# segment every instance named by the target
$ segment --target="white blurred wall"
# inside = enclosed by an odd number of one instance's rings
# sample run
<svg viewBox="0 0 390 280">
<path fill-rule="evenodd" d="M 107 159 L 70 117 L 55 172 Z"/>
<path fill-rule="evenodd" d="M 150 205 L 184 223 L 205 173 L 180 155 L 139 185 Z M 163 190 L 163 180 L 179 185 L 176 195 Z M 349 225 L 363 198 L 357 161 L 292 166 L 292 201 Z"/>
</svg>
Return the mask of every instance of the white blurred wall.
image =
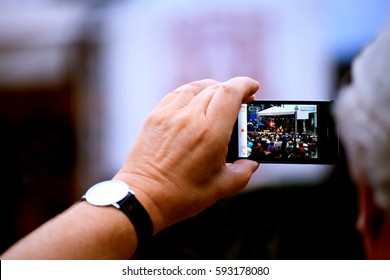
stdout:
<svg viewBox="0 0 390 280">
<path fill-rule="evenodd" d="M 353 0 L 345 1 L 254 1 L 245 0 L 237 1 L 149 1 L 133 0 L 112 6 L 107 12 L 104 22 L 101 85 L 104 96 L 102 156 L 104 160 L 103 171 L 111 175 L 120 167 L 146 116 L 164 95 L 182 84 L 198 79 L 209 78 L 225 80 L 238 75 L 247 75 L 259 80 L 263 85 L 256 98 L 304 100 L 329 99 L 333 81 L 332 68 L 337 60 L 348 59 L 379 30 L 384 23 L 389 5 L 384 1 L 378 1 L 378 6 L 372 5 L 373 1 L 360 1 L 357 5 Z M 331 166 L 263 164 L 249 183 L 250 187 L 277 185 L 288 182 L 317 180 L 328 174 Z M 355 28 L 360 24 L 365 28 Z"/>
<path fill-rule="evenodd" d="M 0 84 L 30 84 L 54 81 L 60 76 L 69 59 L 68 45 L 84 36 L 87 26 L 92 27 L 90 37 L 100 44 L 100 51 L 95 54 L 99 61 L 90 64 L 98 73 L 98 77 L 80 77 L 81 82 L 91 80 L 90 93 L 81 96 L 80 115 L 88 115 L 90 128 L 84 131 L 91 136 L 81 135 L 92 155 L 81 155 L 94 160 L 87 160 L 96 175 L 112 176 L 120 167 L 144 120 L 163 95 L 184 83 L 203 78 L 225 80 L 237 75 L 247 75 L 259 80 L 263 85 L 256 98 L 279 99 L 328 99 L 334 83 L 334 68 L 336 63 L 350 60 L 367 42 L 371 40 L 385 23 L 389 14 L 390 0 L 297 0 L 293 1 L 283 0 L 270 1 L 262 0 L 162 0 L 74 1 L 36 0 L 12 1 L 0 0 Z M 277 185 L 290 181 L 318 180 L 330 170 L 328 166 L 312 166 L 263 164 L 250 182 L 250 186 Z M 102 104 L 95 112 L 88 112 L 95 99 Z M 81 152 L 89 153 L 87 148 Z"/>
</svg>

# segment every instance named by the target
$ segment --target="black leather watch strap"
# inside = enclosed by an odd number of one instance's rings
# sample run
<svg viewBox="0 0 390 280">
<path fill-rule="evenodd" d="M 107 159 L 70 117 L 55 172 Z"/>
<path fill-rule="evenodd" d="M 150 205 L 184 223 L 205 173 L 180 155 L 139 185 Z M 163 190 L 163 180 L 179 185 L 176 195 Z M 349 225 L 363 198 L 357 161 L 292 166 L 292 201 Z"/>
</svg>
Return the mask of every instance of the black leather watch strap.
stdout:
<svg viewBox="0 0 390 280">
<path fill-rule="evenodd" d="M 120 210 L 124 212 L 125 215 L 129 218 L 135 229 L 137 237 L 138 245 L 138 249 L 141 248 L 150 241 L 153 235 L 153 225 L 149 215 L 145 209 L 140 202 L 136 199 L 135 195 L 129 192 L 127 196 L 118 202 L 116 203 L 120 206 Z"/>
</svg>

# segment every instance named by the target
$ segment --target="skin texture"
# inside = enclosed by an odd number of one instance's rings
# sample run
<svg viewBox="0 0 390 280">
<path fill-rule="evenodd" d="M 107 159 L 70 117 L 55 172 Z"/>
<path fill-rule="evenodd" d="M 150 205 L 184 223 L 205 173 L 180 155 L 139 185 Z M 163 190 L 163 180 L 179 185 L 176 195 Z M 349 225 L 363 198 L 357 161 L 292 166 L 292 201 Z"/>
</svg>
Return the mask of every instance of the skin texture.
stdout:
<svg viewBox="0 0 390 280">
<path fill-rule="evenodd" d="M 197 214 L 221 198 L 234 193 L 244 188 L 258 167 L 258 163 L 248 160 L 241 160 L 227 166 L 225 159 L 230 136 L 241 105 L 254 99 L 254 94 L 259 88 L 259 83 L 247 77 L 237 77 L 222 83 L 211 80 L 201 80 L 180 87 L 166 96 L 148 117 L 134 145 L 129 152 L 123 166 L 114 177 L 127 183 L 151 217 L 155 233 L 177 222 Z M 132 257 L 137 245 L 137 237 L 131 222 L 123 213 L 111 206 L 103 207 L 92 206 L 85 202 L 79 202 L 74 205 L 21 240 L 2 255 L 1 259 L 128 259 Z"/>
<path fill-rule="evenodd" d="M 127 182 L 150 209 L 152 213 L 155 232 L 160 230 L 182 219 L 195 215 L 219 199 L 243 188 L 247 183 L 258 164 L 251 161 L 240 161 L 227 167 L 225 159 L 230 136 L 242 102 L 247 102 L 253 99 L 253 94 L 258 88 L 258 84 L 252 80 L 240 78 L 236 78 L 221 84 L 211 80 L 203 80 L 182 86 L 164 98 L 147 120 L 140 134 L 137 142 L 131 150 L 124 165 L 115 178 Z"/>
</svg>

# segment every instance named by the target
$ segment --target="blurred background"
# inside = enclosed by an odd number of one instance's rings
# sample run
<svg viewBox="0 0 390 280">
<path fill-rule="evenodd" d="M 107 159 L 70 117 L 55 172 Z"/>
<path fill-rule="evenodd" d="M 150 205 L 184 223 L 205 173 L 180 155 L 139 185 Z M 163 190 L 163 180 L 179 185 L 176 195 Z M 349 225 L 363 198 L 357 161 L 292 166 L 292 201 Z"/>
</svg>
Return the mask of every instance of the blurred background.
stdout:
<svg viewBox="0 0 390 280">
<path fill-rule="evenodd" d="M 82 1 L 40 0 L 0 1 L 0 119 L 1 229 L 0 248 L 2 252 L 15 241 L 70 205 L 93 183 L 112 177 L 121 165 L 145 118 L 164 95 L 184 83 L 203 78 L 225 80 L 235 76 L 247 75 L 260 81 L 262 86 L 257 99 L 312 100 L 336 98 L 339 80 L 348 69 L 351 61 L 388 21 L 390 2 L 386 0 L 299 0 L 291 1 L 239 0 L 188 1 L 168 0 L 86 0 Z M 200 215 L 165 230 L 140 254 L 140 258 L 221 259 L 363 259 L 359 237 L 354 226 L 356 218 L 356 195 L 342 155 L 339 163 L 334 166 L 264 164 L 252 178 L 247 189 L 238 195 L 223 200 Z"/>
</svg>

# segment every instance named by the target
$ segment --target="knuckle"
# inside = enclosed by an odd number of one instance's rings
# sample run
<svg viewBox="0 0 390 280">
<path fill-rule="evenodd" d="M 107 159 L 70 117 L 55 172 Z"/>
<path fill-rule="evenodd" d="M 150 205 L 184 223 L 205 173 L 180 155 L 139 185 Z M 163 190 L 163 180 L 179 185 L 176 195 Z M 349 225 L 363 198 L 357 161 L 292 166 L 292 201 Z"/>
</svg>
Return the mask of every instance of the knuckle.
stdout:
<svg viewBox="0 0 390 280">
<path fill-rule="evenodd" d="M 225 83 L 220 85 L 220 90 L 224 92 L 224 94 L 230 94 L 234 93 L 234 89 L 229 85 Z"/>
</svg>

